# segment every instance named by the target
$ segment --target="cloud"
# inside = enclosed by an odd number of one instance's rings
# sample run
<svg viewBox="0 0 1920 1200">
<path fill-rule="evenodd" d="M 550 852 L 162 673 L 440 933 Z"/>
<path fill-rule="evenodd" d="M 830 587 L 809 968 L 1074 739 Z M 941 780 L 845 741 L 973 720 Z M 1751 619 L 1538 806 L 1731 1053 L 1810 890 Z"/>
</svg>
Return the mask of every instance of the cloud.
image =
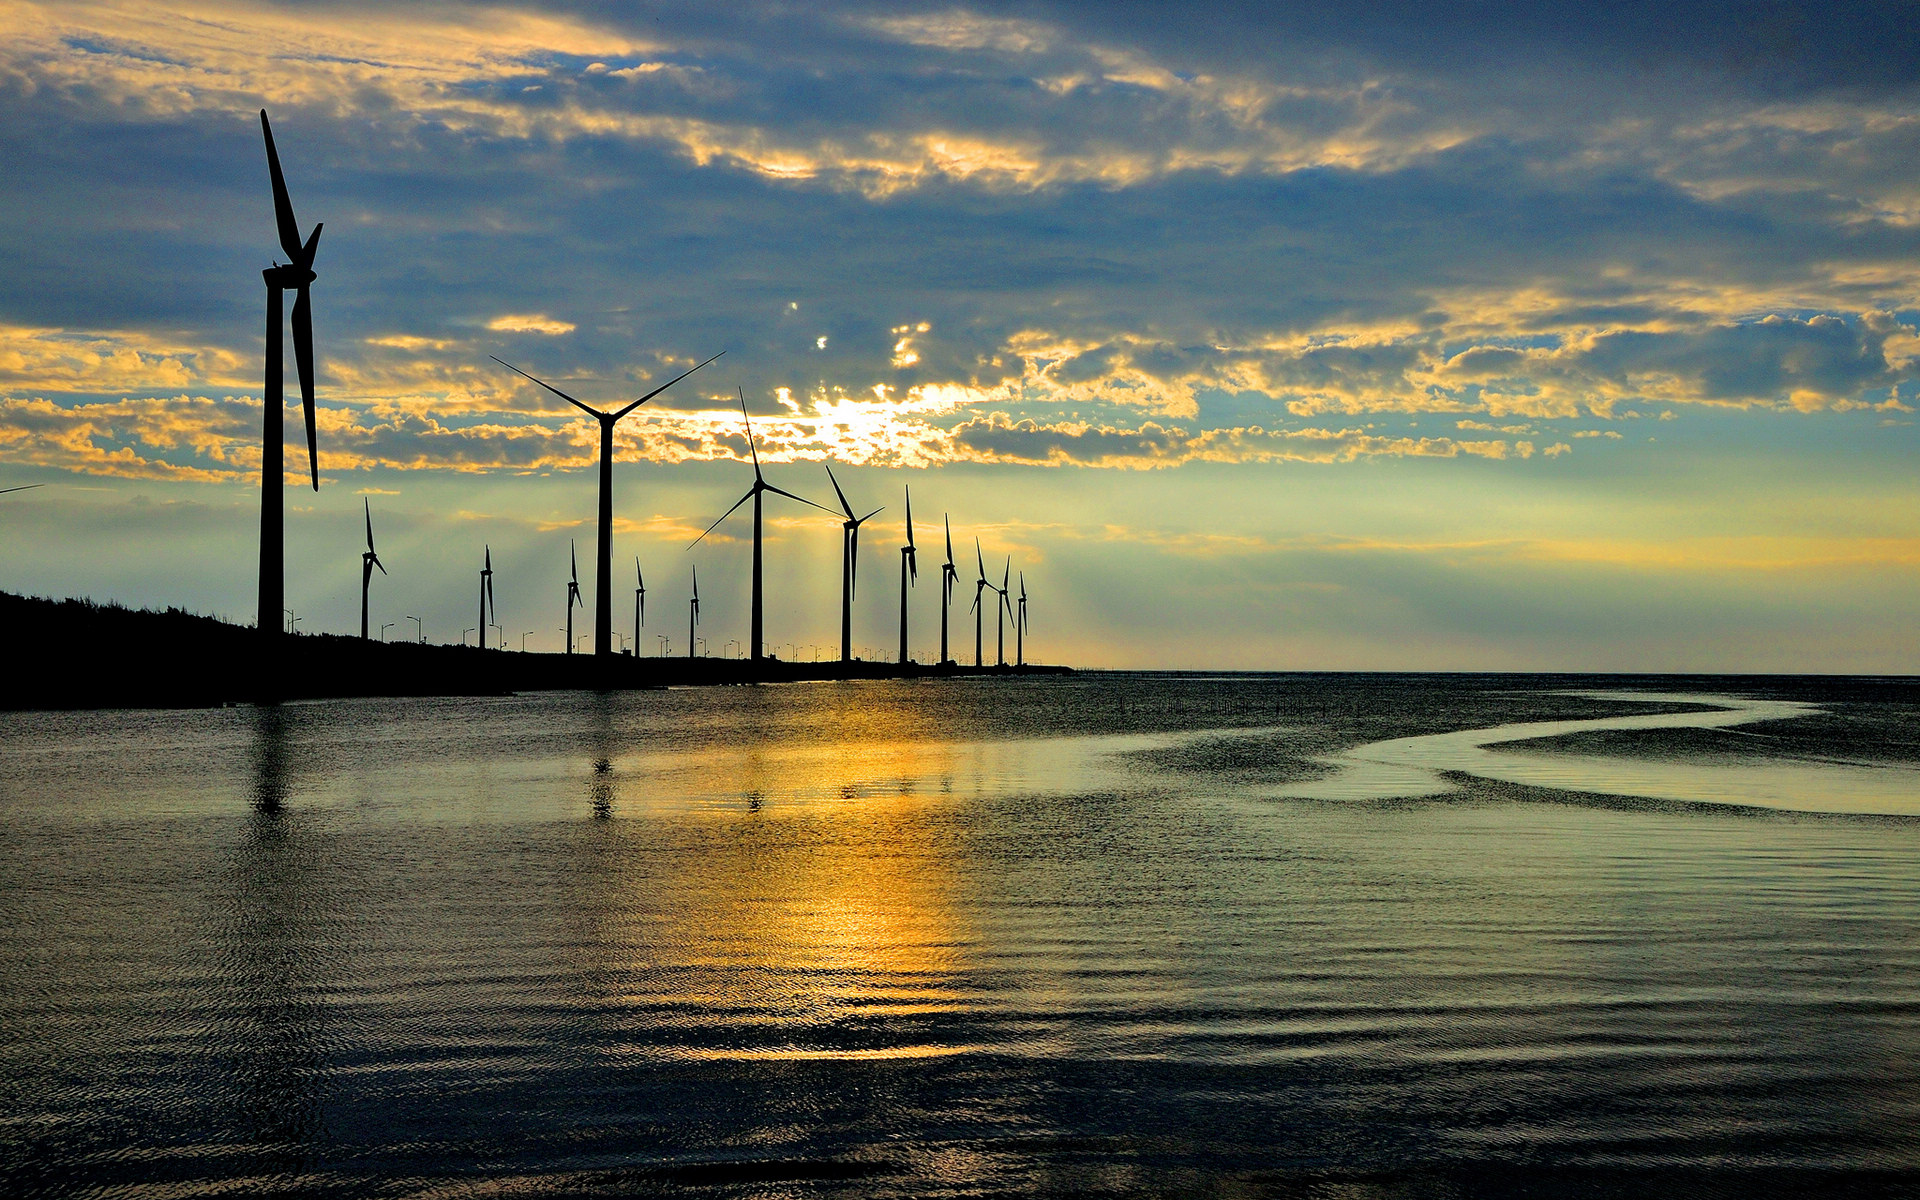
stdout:
<svg viewBox="0 0 1920 1200">
<path fill-rule="evenodd" d="M 554 319 L 542 314 L 505 314 L 489 320 L 485 325 L 486 329 L 497 332 L 522 332 L 549 335 L 558 335 L 574 332 L 576 325 Z M 414 342 L 419 339 L 407 339 Z"/>
</svg>

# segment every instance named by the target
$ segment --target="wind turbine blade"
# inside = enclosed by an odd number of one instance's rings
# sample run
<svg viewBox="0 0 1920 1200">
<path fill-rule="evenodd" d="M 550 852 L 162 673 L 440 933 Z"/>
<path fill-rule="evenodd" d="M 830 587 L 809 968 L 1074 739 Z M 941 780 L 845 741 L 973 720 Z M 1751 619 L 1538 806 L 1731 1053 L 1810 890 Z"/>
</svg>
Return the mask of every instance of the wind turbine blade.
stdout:
<svg viewBox="0 0 1920 1200">
<path fill-rule="evenodd" d="M 484 572 L 490 574 L 492 570 L 490 560 L 490 545 L 483 544 L 484 552 Z"/>
<path fill-rule="evenodd" d="M 981 552 L 978 538 L 976 538 L 976 547 L 977 575 L 980 580 L 985 581 L 984 568 L 984 562 Z"/>
<path fill-rule="evenodd" d="M 304 245 L 300 249 L 297 265 L 311 272 L 313 262 L 317 252 L 317 245 L 324 228 L 324 221 L 317 224 Z"/>
<path fill-rule="evenodd" d="M 884 506 L 874 510 L 859 518 L 855 523 L 856 528 L 863 523 L 884 510 Z"/>
<path fill-rule="evenodd" d="M 657 388 L 612 414 L 612 419 L 616 421 L 673 385 L 723 355 L 726 351 L 722 351 Z"/>
<path fill-rule="evenodd" d="M 769 484 L 760 484 L 764 490 L 772 492 L 811 506 L 836 517 L 841 516 L 833 510 Z"/>
<path fill-rule="evenodd" d="M 854 515 L 852 509 L 831 470 L 830 464 L 826 469 L 846 516 L 847 520 L 854 520 Z"/>
<path fill-rule="evenodd" d="M 310 476 L 313 489 L 318 491 L 316 422 L 315 413 L 313 352 L 309 288 L 304 284 L 298 288 L 295 304 L 292 311 L 292 329 L 297 369 L 301 391 L 310 463 Z"/>
<path fill-rule="evenodd" d="M 744 401 L 744 390 L 737 388 L 749 443 L 750 453 L 755 471 L 757 482 L 761 477 L 761 469 L 757 457 L 757 449 L 755 445 L 750 419 Z"/>
<path fill-rule="evenodd" d="M 636 555 L 635 564 L 636 562 L 636 582 L 638 588 L 644 591 L 644 579 L 641 567 L 640 561 Z"/>
<path fill-rule="evenodd" d="M 951 537 L 950 518 L 943 514 L 943 521 L 945 522 L 946 536 L 946 555 L 947 565 L 951 567 L 953 557 L 952 552 Z"/>
<path fill-rule="evenodd" d="M 290 260 L 298 261 L 302 249 L 296 221 L 282 172 L 266 111 L 262 109 L 260 114 L 270 170 L 278 236 L 283 249 Z"/>
<path fill-rule="evenodd" d="M 5 488 L 0 488 L 0 494 L 24 490 L 29 490 L 46 485 L 37 483 L 28 485 L 21 485 Z"/>
<path fill-rule="evenodd" d="M 372 564 L 380 570 L 383 575 L 387 575 L 388 573 L 376 555 L 372 555 L 371 560 Z"/>
<path fill-rule="evenodd" d="M 906 511 L 905 520 L 906 526 L 907 544 L 910 550 L 914 545 L 910 485 L 906 489 Z"/>
<path fill-rule="evenodd" d="M 585 412 L 598 417 L 605 416 L 602 412 L 589 406 L 541 380 L 494 356 L 488 355 L 495 361 L 526 378 Z"/>
<path fill-rule="evenodd" d="M 570 559 L 571 583 L 576 586 L 578 581 L 577 570 L 577 549 L 574 540 L 570 539 Z"/>
<path fill-rule="evenodd" d="M 857 597 L 858 545 L 858 523 L 849 530 L 849 598 Z"/>
<path fill-rule="evenodd" d="M 370 500 L 363 498 L 363 505 L 366 517 L 366 528 L 367 548 L 369 553 L 374 552 L 374 541 L 371 527 L 370 510 Z"/>
<path fill-rule="evenodd" d="M 705 530 L 702 534 L 685 548 L 689 550 L 701 541 L 743 504 L 753 497 L 754 489 L 750 489 L 740 499 Z"/>
</svg>

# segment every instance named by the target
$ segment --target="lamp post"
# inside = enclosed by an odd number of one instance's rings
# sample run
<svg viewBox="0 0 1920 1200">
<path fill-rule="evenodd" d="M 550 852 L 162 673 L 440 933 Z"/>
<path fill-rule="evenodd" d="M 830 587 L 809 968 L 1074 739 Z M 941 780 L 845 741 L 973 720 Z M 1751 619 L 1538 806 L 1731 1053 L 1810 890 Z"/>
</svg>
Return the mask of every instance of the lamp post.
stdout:
<svg viewBox="0 0 1920 1200">
<path fill-rule="evenodd" d="M 526 652 L 525 640 L 533 631 L 525 631 L 520 636 L 521 645 L 519 650 L 523 653 Z"/>
<path fill-rule="evenodd" d="M 465 643 L 465 637 L 468 632 L 476 633 L 479 631 L 471 627 L 467 627 L 462 630 L 460 646 L 464 647 Z M 477 638 L 476 645 L 478 646 L 479 643 Z"/>
<path fill-rule="evenodd" d="M 380 630 L 380 639 L 384 644 L 386 640 L 386 631 L 397 623 L 381 623 Z"/>
<path fill-rule="evenodd" d="M 490 627 L 495 630 L 498 635 L 500 649 L 505 650 L 506 644 L 504 630 L 502 626 L 497 624 L 492 624 Z"/>
<path fill-rule="evenodd" d="M 413 620 L 416 624 L 416 642 L 420 644 L 424 644 L 424 638 L 423 625 L 420 618 L 410 614 L 404 616 L 404 619 Z"/>
</svg>

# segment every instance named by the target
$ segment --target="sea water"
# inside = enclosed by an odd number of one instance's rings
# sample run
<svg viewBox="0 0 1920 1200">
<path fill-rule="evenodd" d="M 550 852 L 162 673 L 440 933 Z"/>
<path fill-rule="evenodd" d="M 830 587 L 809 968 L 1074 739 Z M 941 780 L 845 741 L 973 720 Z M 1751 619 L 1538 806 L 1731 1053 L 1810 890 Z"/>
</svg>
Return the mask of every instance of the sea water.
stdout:
<svg viewBox="0 0 1920 1200">
<path fill-rule="evenodd" d="M 1321 1196 L 1749 1194 L 1886 1195 L 1920 1192 L 1920 687 L 1909 681 L 1120 674 L 291 704 L 263 709 L 0 714 L 0 1193 L 120 1196 L 287 1193 L 346 1196 L 1187 1194 Z"/>
</svg>

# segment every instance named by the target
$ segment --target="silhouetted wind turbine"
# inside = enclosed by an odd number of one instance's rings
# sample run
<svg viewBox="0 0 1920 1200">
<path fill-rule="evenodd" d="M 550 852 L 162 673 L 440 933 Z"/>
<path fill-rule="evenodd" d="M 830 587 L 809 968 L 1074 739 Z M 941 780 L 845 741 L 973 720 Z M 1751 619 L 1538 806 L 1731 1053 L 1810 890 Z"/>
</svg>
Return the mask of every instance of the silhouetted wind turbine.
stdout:
<svg viewBox="0 0 1920 1200">
<path fill-rule="evenodd" d="M 494 602 L 492 581 L 493 573 L 490 560 L 490 546 L 484 546 L 484 563 L 480 578 L 480 618 L 481 624 L 477 641 L 484 649 L 484 633 L 488 624 L 487 615 L 491 607 L 494 616 L 497 620 L 497 606 Z"/>
<path fill-rule="evenodd" d="M 906 490 L 906 544 L 901 548 L 902 560 L 900 630 L 900 651 L 899 662 L 904 667 L 908 661 L 908 601 L 909 587 L 917 582 L 917 569 L 916 550 L 914 546 L 910 490 L 910 485 Z"/>
<path fill-rule="evenodd" d="M 851 607 L 857 584 L 857 554 L 858 532 L 860 525 L 884 509 L 876 509 L 862 517 L 856 518 L 829 465 L 826 469 L 847 518 L 843 522 L 843 596 L 841 629 L 842 637 L 842 663 L 851 662 Z"/>
<path fill-rule="evenodd" d="M 1028 622 L 1028 599 L 1024 585 L 1024 571 L 1020 577 L 1020 589 L 1018 601 L 1018 612 L 1015 620 L 1016 636 L 1016 666 L 1024 666 L 1023 634 Z"/>
<path fill-rule="evenodd" d="M 638 557 L 636 555 L 636 577 L 637 585 L 635 594 L 636 604 L 635 658 L 639 657 L 640 631 L 644 626 L 644 597 L 645 593 L 644 580 Z"/>
<path fill-rule="evenodd" d="M 1011 572 L 1009 556 L 1003 575 L 1003 583 L 995 589 L 998 595 L 997 618 L 997 666 L 1004 667 L 1004 638 L 1005 618 L 1011 613 L 1008 595 Z"/>
<path fill-rule="evenodd" d="M 832 510 L 767 483 L 762 474 L 742 391 L 740 399 L 756 479 L 748 491 L 686 548 L 692 548 L 750 498 L 753 502 L 753 546 L 751 579 L 750 658 L 755 665 L 762 661 L 763 611 L 762 560 L 762 493 L 773 492 L 837 516 Z"/>
<path fill-rule="evenodd" d="M 983 614 L 980 602 L 983 589 L 990 589 L 992 585 L 987 580 L 984 574 L 984 564 L 977 537 L 976 539 L 977 578 L 975 596 L 971 610 L 976 618 L 976 669 L 983 667 L 982 636 L 982 624 Z"/>
<path fill-rule="evenodd" d="M 363 498 L 363 506 L 366 518 L 367 549 L 362 555 L 363 563 L 362 607 L 361 616 L 361 636 L 363 640 L 368 640 L 368 602 L 371 572 L 377 566 L 383 575 L 387 574 L 375 551 L 370 515 L 370 502 Z"/>
<path fill-rule="evenodd" d="M 691 660 L 695 656 L 695 650 L 697 643 L 695 632 L 699 623 L 700 600 L 698 595 L 697 576 L 697 564 L 692 569 L 692 593 L 690 611 L 690 630 L 688 648 L 688 656 Z"/>
<path fill-rule="evenodd" d="M 612 515 L 611 476 L 613 431 L 618 421 L 677 382 L 720 357 L 724 351 L 697 365 L 617 411 L 607 412 L 593 408 L 495 356 L 489 357 L 598 419 L 600 427 L 599 485 L 595 633 L 596 656 L 604 656 L 612 654 L 611 621 L 611 537 Z"/>
<path fill-rule="evenodd" d="M 317 277 L 312 266 L 323 224 L 317 224 L 304 244 L 300 241 L 298 226 L 284 181 L 267 114 L 263 108 L 260 115 L 270 171 L 279 242 L 291 261 L 284 265 L 277 263 L 262 272 L 267 292 L 267 325 L 265 355 L 261 531 L 257 629 L 270 640 L 277 636 L 284 595 L 284 406 L 282 292 L 291 289 L 297 293 L 292 315 L 293 342 L 304 411 L 312 486 L 317 491 L 317 453 L 313 383 L 314 373 L 309 286 Z"/>
<path fill-rule="evenodd" d="M 940 664 L 944 666 L 949 661 L 948 644 L 948 614 L 952 592 L 957 583 L 958 573 L 952 554 L 950 517 L 943 513 L 943 520 L 946 532 L 946 559 L 942 569 L 942 595 Z"/>
<path fill-rule="evenodd" d="M 571 577 L 567 588 L 566 625 L 567 646 L 566 653 L 570 655 L 574 653 L 574 644 L 571 609 L 577 604 L 584 607 L 577 577 L 577 553 L 573 540 L 570 540 Z"/>
</svg>

